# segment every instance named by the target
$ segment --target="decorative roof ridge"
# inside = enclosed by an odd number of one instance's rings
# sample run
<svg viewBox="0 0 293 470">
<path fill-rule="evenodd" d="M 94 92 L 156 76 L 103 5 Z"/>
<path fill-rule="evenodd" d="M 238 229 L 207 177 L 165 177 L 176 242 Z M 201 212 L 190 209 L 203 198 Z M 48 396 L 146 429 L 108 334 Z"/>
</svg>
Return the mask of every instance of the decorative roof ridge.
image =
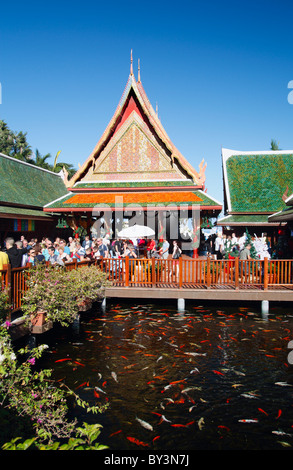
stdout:
<svg viewBox="0 0 293 470">
<path fill-rule="evenodd" d="M 108 185 L 111 184 L 116 184 L 118 183 L 122 185 L 125 184 L 125 185 L 135 183 L 145 184 L 146 183 L 150 183 L 154 184 L 159 183 L 168 183 L 172 182 L 180 184 L 185 184 L 196 187 L 201 186 L 194 183 L 195 182 L 191 180 L 169 179 L 164 179 L 150 180 L 152 179 L 141 180 L 137 179 L 137 180 L 128 181 L 114 180 L 109 181 L 95 180 L 85 183 L 81 181 L 75 183 L 73 187 L 76 187 L 77 185 L 88 184 L 90 185 L 95 183 L 100 184 Z"/>
<path fill-rule="evenodd" d="M 223 162 L 225 162 L 232 156 L 239 156 L 252 155 L 250 156 L 256 155 L 254 156 L 263 155 L 293 155 L 293 150 L 268 150 L 256 151 L 258 150 L 252 151 L 242 151 L 234 150 L 226 148 L 222 148 L 222 154 Z"/>
<path fill-rule="evenodd" d="M 110 133 L 115 125 L 124 105 L 132 87 L 138 100 L 155 131 L 171 153 L 172 162 L 176 158 L 179 163 L 189 175 L 200 185 L 204 186 L 205 178 L 205 173 L 206 163 L 204 166 L 204 160 L 202 160 L 199 166 L 200 170 L 198 173 L 179 151 L 171 141 L 161 123 L 148 98 L 140 81 L 136 83 L 136 81 L 131 68 L 131 71 L 121 98 L 114 114 L 98 142 L 85 162 L 67 183 L 67 187 L 74 185 L 78 179 L 94 160 L 97 153 L 101 150 L 104 143 L 107 138 L 110 137 Z"/>
<path fill-rule="evenodd" d="M 195 179 L 200 183 L 203 178 L 206 165 L 206 163 L 204 167 L 203 164 L 204 160 L 201 161 L 199 174 L 188 161 L 175 146 L 172 141 L 168 135 L 150 102 L 145 91 L 141 81 L 136 84 L 146 107 L 150 115 L 151 121 L 157 131 L 160 130 L 161 134 L 160 136 L 167 147 L 168 147 L 172 154 L 172 159 L 176 158 L 186 171 Z M 204 185 L 205 177 L 203 182 L 202 180 L 202 185 Z"/>
<path fill-rule="evenodd" d="M 28 166 L 32 168 L 57 176 L 62 179 L 62 177 L 60 173 L 57 173 L 46 169 L 33 164 L 28 163 L 22 160 L 12 157 L 6 155 L 0 152 L 0 157 L 3 157 L 9 160 Z"/>
<path fill-rule="evenodd" d="M 123 92 L 122 96 L 114 113 L 114 114 L 108 124 L 98 142 L 95 146 L 91 153 L 84 163 L 67 183 L 67 187 L 69 187 L 76 183 L 77 178 L 86 170 L 90 163 L 94 161 L 95 156 L 101 147 L 106 138 L 108 137 L 122 109 L 130 90 L 135 80 L 135 76 L 130 74 Z"/>
<path fill-rule="evenodd" d="M 285 199 L 284 203 L 285 201 L 285 205 L 286 204 L 292 205 L 293 203 L 293 193 L 286 199 Z"/>
<path fill-rule="evenodd" d="M 199 192 L 200 192 L 208 197 L 218 204 L 222 206 L 222 203 L 218 201 L 218 200 L 206 193 L 202 190 L 200 189 L 196 190 Z"/>
<path fill-rule="evenodd" d="M 67 192 L 67 193 L 60 197 L 52 201 L 51 201 L 42 207 L 45 208 L 65 198 L 66 197 L 72 195 L 70 194 L 74 194 L 71 192 Z"/>
</svg>

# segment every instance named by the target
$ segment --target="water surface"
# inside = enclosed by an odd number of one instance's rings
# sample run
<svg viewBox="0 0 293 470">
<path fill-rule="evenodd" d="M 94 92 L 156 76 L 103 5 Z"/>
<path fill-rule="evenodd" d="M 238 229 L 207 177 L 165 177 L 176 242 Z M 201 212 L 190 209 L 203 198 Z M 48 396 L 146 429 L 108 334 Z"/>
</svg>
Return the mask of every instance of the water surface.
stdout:
<svg viewBox="0 0 293 470">
<path fill-rule="evenodd" d="M 212 303 L 207 304 L 189 303 L 184 312 L 178 312 L 175 303 L 135 304 L 131 301 L 109 301 L 105 312 L 98 307 L 80 317 L 80 322 L 77 329 L 71 328 L 48 334 L 50 348 L 42 365 L 54 369 L 54 378 L 61 379 L 92 405 L 109 403 L 109 408 L 102 414 L 92 415 L 79 408 L 72 409 L 72 416 L 77 417 L 80 422 L 101 423 L 103 428 L 99 441 L 114 450 L 144 449 L 151 450 L 188 450 L 207 449 L 224 450 L 283 449 L 293 445 L 293 366 L 288 363 L 288 344 L 292 337 L 293 313 L 288 309 L 271 309 L 269 316 L 264 320 L 256 307 L 223 305 Z"/>
</svg>

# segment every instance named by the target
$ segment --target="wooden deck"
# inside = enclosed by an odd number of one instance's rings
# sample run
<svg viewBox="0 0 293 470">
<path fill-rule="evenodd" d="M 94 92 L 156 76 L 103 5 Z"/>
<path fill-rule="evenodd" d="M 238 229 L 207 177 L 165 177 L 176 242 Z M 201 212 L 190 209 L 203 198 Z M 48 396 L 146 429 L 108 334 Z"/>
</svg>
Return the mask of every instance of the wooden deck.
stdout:
<svg viewBox="0 0 293 470">
<path fill-rule="evenodd" d="M 289 302 L 293 301 L 293 260 L 257 260 L 241 261 L 237 258 L 226 260 L 212 260 L 208 258 L 200 258 L 194 259 L 184 256 L 177 260 L 148 259 L 144 258 L 130 259 L 126 257 L 122 259 L 106 258 L 92 262 L 86 261 L 79 263 L 75 261 L 66 264 L 65 269 L 77 269 L 84 265 L 94 264 L 105 272 L 112 285 L 106 289 L 105 298 L 161 299 L 178 299 L 244 301 L 255 300 L 282 301 Z M 13 307 L 12 312 L 21 312 L 22 298 L 26 290 L 25 272 L 29 267 L 11 269 L 10 265 L 6 265 L 0 273 L 1 285 L 9 289 L 10 301 Z"/>
</svg>

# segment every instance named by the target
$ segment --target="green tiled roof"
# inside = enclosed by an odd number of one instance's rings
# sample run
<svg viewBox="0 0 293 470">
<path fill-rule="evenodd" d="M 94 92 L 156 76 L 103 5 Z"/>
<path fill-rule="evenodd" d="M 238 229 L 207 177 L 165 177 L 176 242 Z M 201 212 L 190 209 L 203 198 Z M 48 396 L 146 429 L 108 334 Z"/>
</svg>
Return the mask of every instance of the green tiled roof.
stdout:
<svg viewBox="0 0 293 470">
<path fill-rule="evenodd" d="M 8 214 L 15 215 L 15 217 L 24 217 L 28 218 L 32 217 L 37 218 L 46 218 L 50 217 L 50 214 L 45 212 L 41 210 L 35 210 L 27 208 L 14 207 L 10 206 L 2 206 L 0 203 L 0 216 L 1 218 L 1 214 Z"/>
<path fill-rule="evenodd" d="M 0 189 L 0 201 L 12 204 L 20 204 L 28 206 L 42 207 L 49 202 L 60 197 L 66 193 L 66 188 L 62 179 L 57 173 L 50 172 L 29 164 L 27 164 L 19 160 L 0 154 L 0 176 L 1 180 Z"/>
<path fill-rule="evenodd" d="M 282 197 L 288 185 L 289 190 L 288 194 L 292 193 L 293 189 L 293 154 L 276 153 L 272 154 L 267 154 L 243 154 L 230 156 L 226 161 L 226 172 L 227 176 L 230 201 L 230 207 L 229 212 L 257 212 L 261 211 L 270 212 L 275 212 L 280 210 L 285 207 Z"/>
<path fill-rule="evenodd" d="M 268 224 L 268 215 L 254 214 L 256 215 L 246 214 L 242 214 L 240 215 L 230 215 L 218 220 L 216 224 L 220 226 L 239 225 L 247 226 L 251 225 Z"/>
</svg>

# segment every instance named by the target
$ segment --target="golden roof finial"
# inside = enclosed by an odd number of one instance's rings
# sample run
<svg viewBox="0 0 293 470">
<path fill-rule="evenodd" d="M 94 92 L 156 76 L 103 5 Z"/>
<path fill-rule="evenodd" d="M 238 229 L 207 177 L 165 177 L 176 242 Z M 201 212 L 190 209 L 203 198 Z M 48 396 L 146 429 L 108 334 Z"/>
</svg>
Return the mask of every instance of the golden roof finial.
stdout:
<svg viewBox="0 0 293 470">
<path fill-rule="evenodd" d="M 138 82 L 142 81 L 140 79 L 140 59 L 138 59 Z"/>
<path fill-rule="evenodd" d="M 131 50 L 131 62 L 130 71 L 130 75 L 133 75 L 133 61 L 132 52 L 132 48 Z"/>
</svg>

